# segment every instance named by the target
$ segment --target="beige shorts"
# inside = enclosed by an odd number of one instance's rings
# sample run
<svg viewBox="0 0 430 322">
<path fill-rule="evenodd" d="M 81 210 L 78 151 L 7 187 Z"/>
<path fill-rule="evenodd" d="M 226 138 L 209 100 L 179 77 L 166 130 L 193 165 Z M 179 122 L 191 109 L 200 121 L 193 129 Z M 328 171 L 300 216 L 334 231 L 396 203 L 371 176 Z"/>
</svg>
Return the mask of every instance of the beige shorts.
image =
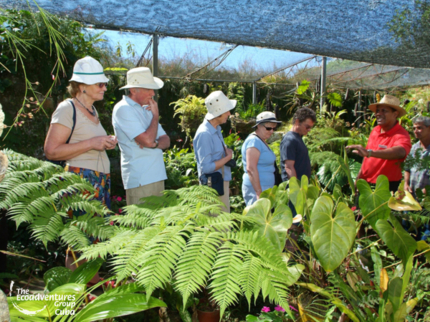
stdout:
<svg viewBox="0 0 430 322">
<path fill-rule="evenodd" d="M 165 180 L 161 181 L 142 186 L 130 189 L 126 189 L 126 197 L 127 205 L 137 204 L 141 204 L 140 198 L 151 196 L 162 196 L 162 191 L 164 191 L 165 190 L 164 181 Z"/>
</svg>

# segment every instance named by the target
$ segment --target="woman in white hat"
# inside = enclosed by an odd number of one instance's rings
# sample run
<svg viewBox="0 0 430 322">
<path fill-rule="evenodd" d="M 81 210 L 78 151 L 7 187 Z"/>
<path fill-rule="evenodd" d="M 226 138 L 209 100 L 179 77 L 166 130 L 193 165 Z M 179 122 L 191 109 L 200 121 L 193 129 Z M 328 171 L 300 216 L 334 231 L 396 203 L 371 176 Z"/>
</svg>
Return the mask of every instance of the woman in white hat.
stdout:
<svg viewBox="0 0 430 322">
<path fill-rule="evenodd" d="M 221 129 L 220 125 L 226 123 L 230 115 L 230 111 L 236 106 L 237 100 L 230 100 L 220 91 L 214 91 L 206 98 L 205 103 L 208 111 L 203 122 L 199 127 L 194 138 L 193 143 L 199 177 L 201 180 L 203 175 L 210 175 L 217 172 L 222 175 L 224 195 L 220 195 L 220 200 L 226 205 L 222 210 L 226 212 L 230 212 L 229 192 L 229 181 L 231 181 L 231 170 L 230 166 L 226 165 L 232 158 L 232 150 L 226 147 L 221 133 Z"/>
<path fill-rule="evenodd" d="M 103 99 L 108 80 L 104 73 L 102 65 L 96 60 L 88 56 L 77 61 L 74 66 L 73 75 L 67 88 L 72 98 L 61 102 L 53 113 L 44 148 L 46 158 L 58 164 L 65 163 L 65 170 L 75 173 L 88 180 L 95 188 L 95 199 L 99 200 L 110 209 L 110 163 L 105 150 L 114 149 L 117 143 L 116 137 L 108 136 L 101 124 L 96 110 L 92 103 Z M 75 211 L 73 215 L 78 216 L 83 214 Z"/>
<path fill-rule="evenodd" d="M 259 199 L 262 191 L 271 188 L 275 185 L 275 166 L 276 156 L 266 142 L 271 136 L 276 128 L 277 124 L 282 123 L 276 120 L 275 114 L 271 112 L 262 112 L 257 116 L 255 128 L 255 132 L 249 135 L 242 145 L 242 159 L 244 171 L 242 187 L 242 191 L 246 206 L 252 205 L 255 201 Z"/>
</svg>

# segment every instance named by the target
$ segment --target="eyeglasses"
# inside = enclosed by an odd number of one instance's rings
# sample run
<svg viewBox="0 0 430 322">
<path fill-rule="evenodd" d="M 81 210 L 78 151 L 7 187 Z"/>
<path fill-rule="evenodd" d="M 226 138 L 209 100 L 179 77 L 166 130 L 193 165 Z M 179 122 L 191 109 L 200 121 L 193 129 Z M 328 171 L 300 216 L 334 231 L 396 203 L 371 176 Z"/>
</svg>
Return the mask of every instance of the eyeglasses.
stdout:
<svg viewBox="0 0 430 322">
<path fill-rule="evenodd" d="M 106 83 L 96 83 L 98 84 L 94 84 L 96 85 L 100 88 L 103 88 L 105 85 L 107 87 L 108 84 Z"/>
<path fill-rule="evenodd" d="M 267 131 L 273 131 L 277 128 L 275 127 L 268 127 L 264 126 Z"/>
</svg>

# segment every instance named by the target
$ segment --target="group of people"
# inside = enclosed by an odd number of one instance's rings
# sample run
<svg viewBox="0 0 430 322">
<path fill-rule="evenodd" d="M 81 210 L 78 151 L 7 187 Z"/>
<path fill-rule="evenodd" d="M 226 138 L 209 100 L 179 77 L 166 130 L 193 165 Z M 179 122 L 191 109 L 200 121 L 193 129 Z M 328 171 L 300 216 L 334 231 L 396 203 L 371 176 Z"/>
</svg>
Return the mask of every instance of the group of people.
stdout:
<svg viewBox="0 0 430 322">
<path fill-rule="evenodd" d="M 158 104 L 154 99 L 154 91 L 163 87 L 163 81 L 155 77 L 147 67 L 132 68 L 127 74 L 127 84 L 120 88 L 129 92 L 114 107 L 112 118 L 115 136 L 107 135 L 100 122 L 93 103 L 103 99 L 108 80 L 100 63 L 89 56 L 76 61 L 68 89 L 72 98 L 61 102 L 53 114 L 45 145 L 45 154 L 49 160 L 66 160 L 66 169 L 88 179 L 96 189 L 95 197 L 110 207 L 110 166 L 106 151 L 114 148 L 118 143 L 121 153 L 121 172 L 128 205 L 140 203 L 141 197 L 161 195 L 167 178 L 162 151 L 170 146 L 170 139 L 159 122 Z M 396 191 L 402 179 L 401 163 L 410 154 L 421 159 L 430 153 L 430 119 L 426 117 L 414 117 L 414 132 L 419 141 L 412 148 L 409 133 L 396 120 L 406 113 L 395 96 L 385 95 L 380 102 L 370 105 L 369 109 L 375 113 L 377 125 L 371 132 L 367 146 L 353 145 L 346 147 L 364 158 L 358 178 L 375 185 L 378 176 L 382 174 L 388 177 L 391 191 Z M 220 91 L 214 91 L 206 98 L 205 103 L 208 111 L 193 140 L 199 178 L 202 184 L 216 184 L 220 182 L 220 199 L 225 205 L 223 210 L 229 212 L 229 182 L 232 178 L 230 168 L 236 166 L 233 157 L 233 151 L 226 146 L 221 131 L 221 125 L 226 123 L 237 102 L 229 99 Z M 274 186 L 277 167 L 275 154 L 266 143 L 280 122 L 272 112 L 262 112 L 257 117 L 254 132 L 247 137 L 242 147 L 242 154 L 244 171 L 242 189 L 244 199 L 247 207 L 260 198 L 261 192 Z M 282 181 L 311 175 L 311 165 L 307 148 L 302 139 L 312 128 L 316 121 L 315 112 L 308 108 L 300 108 L 295 112 L 291 130 L 284 135 L 280 147 Z M 413 167 L 405 170 L 405 189 L 414 193 L 417 188 L 423 189 L 429 182 L 429 169 Z"/>
</svg>

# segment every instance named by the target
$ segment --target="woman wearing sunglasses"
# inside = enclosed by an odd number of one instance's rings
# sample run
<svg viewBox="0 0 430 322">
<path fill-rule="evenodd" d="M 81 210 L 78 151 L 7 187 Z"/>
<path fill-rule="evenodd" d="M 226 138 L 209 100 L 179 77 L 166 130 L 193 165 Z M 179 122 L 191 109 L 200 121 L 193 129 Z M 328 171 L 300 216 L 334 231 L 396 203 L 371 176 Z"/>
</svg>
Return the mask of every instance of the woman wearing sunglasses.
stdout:
<svg viewBox="0 0 430 322">
<path fill-rule="evenodd" d="M 242 156 L 244 171 L 242 189 L 244 199 L 247 206 L 251 205 L 260 198 L 261 191 L 271 188 L 275 185 L 275 178 L 274 174 L 276 157 L 273 151 L 271 150 L 266 141 L 270 138 L 276 128 L 277 124 L 282 123 L 276 120 L 275 114 L 271 112 L 262 112 L 257 116 L 255 128 L 255 132 L 249 135 L 242 146 Z"/>
<path fill-rule="evenodd" d="M 95 198 L 110 208 L 110 162 L 105 150 L 114 149 L 118 140 L 112 136 L 108 136 L 100 122 L 98 114 L 92 103 L 103 99 L 108 79 L 104 74 L 102 65 L 92 57 L 88 56 L 77 61 L 74 66 L 73 75 L 69 82 L 68 91 L 72 98 L 61 102 L 53 113 L 44 148 L 47 159 L 60 165 L 61 160 L 65 160 L 65 170 L 76 174 L 88 180 L 95 188 Z M 73 261 L 66 258 L 66 265 L 70 266 Z M 73 215 L 78 216 L 83 214 L 74 210 Z"/>
</svg>

